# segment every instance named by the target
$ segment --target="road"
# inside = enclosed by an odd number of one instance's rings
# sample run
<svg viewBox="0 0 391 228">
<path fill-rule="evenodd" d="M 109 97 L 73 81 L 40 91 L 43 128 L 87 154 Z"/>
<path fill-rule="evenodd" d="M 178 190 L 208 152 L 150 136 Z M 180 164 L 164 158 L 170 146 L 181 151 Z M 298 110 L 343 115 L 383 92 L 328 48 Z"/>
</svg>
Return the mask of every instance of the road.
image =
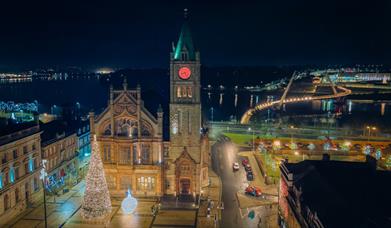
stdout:
<svg viewBox="0 0 391 228">
<path fill-rule="evenodd" d="M 212 166 L 214 170 L 221 178 L 223 186 L 222 195 L 222 200 L 224 203 L 224 209 L 222 215 L 221 227 L 230 228 L 240 228 L 257 227 L 258 219 L 251 220 L 247 217 L 247 213 L 244 209 L 241 214 L 239 210 L 239 205 L 236 196 L 236 194 L 240 189 L 242 192 L 247 185 L 247 182 L 245 172 L 242 166 L 239 171 L 233 172 L 232 167 L 232 163 L 241 161 L 238 155 L 237 156 L 238 148 L 230 142 L 217 142 L 212 148 Z"/>
</svg>

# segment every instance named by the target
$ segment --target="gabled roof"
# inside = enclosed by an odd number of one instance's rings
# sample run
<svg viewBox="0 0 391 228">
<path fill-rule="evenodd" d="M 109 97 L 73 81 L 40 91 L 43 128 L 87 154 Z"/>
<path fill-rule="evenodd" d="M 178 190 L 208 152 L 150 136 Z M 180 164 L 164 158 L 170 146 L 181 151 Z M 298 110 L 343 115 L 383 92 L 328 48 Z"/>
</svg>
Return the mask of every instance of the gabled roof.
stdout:
<svg viewBox="0 0 391 228">
<path fill-rule="evenodd" d="M 194 46 L 187 17 L 185 15 L 185 19 L 183 24 L 181 30 L 177 45 L 176 46 L 174 52 L 174 59 L 176 60 L 180 60 L 181 58 L 181 53 L 183 52 L 187 52 L 188 54 L 188 60 L 193 61 L 196 59 L 195 49 Z"/>
<path fill-rule="evenodd" d="M 180 156 L 174 161 L 176 163 L 183 159 L 186 160 L 193 161 L 191 162 L 195 164 L 196 162 L 193 158 L 188 152 L 186 147 L 184 147 L 182 152 Z"/>
</svg>

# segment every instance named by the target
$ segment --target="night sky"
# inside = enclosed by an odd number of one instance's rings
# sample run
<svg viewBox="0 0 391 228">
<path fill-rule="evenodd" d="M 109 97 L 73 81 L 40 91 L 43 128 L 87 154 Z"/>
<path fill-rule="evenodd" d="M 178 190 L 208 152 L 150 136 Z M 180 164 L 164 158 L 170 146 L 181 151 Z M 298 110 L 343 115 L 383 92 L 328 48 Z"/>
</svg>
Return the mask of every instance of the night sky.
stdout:
<svg viewBox="0 0 391 228">
<path fill-rule="evenodd" d="M 143 68 L 168 67 L 169 53 L 172 41 L 176 41 L 183 18 L 183 8 L 189 8 L 192 31 L 196 47 L 200 50 L 203 65 L 211 66 L 334 64 L 379 63 L 389 64 L 391 60 L 391 1 L 383 0 L 377 1 L 343 0 L 316 1 L 312 0 L 248 1 L 244 3 L 227 3 L 227 1 L 215 1 L 211 3 L 200 1 L 181 1 L 175 4 L 170 1 L 149 2 L 143 1 L 104 2 L 92 1 L 88 3 L 49 1 L 33 1 L 9 1 L 1 4 L 0 23 L 0 68 L 19 68 L 49 66 L 79 66 L 91 69 L 102 66 Z"/>
</svg>

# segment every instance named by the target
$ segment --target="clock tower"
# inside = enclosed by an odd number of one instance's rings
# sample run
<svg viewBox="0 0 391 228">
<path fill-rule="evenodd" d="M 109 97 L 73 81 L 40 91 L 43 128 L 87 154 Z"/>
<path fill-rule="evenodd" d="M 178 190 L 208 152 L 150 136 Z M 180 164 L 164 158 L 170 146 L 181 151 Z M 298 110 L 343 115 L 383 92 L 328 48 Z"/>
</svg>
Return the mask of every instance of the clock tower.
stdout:
<svg viewBox="0 0 391 228">
<path fill-rule="evenodd" d="M 167 180 L 166 186 L 168 194 L 172 193 L 182 195 L 194 195 L 199 194 L 202 183 L 202 175 L 207 176 L 207 169 L 206 174 L 202 174 L 203 158 L 201 150 L 202 138 L 200 131 L 201 127 L 200 76 L 200 57 L 199 52 L 195 50 L 188 22 L 187 10 L 185 8 L 185 17 L 177 44 L 173 43 L 170 55 L 170 133 L 169 168 L 166 174 Z"/>
</svg>

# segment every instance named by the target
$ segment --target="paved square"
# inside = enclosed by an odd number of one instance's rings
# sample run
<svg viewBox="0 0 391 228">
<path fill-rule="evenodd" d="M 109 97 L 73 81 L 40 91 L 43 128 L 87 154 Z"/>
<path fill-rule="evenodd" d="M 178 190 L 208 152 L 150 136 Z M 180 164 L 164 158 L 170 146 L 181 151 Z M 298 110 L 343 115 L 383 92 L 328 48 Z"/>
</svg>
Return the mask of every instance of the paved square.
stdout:
<svg viewBox="0 0 391 228">
<path fill-rule="evenodd" d="M 165 226 L 170 226 L 181 227 L 179 226 L 190 227 L 188 226 L 194 227 L 196 223 L 196 217 L 197 215 L 196 210 L 161 210 L 154 220 L 153 225 L 152 227 Z"/>
</svg>

